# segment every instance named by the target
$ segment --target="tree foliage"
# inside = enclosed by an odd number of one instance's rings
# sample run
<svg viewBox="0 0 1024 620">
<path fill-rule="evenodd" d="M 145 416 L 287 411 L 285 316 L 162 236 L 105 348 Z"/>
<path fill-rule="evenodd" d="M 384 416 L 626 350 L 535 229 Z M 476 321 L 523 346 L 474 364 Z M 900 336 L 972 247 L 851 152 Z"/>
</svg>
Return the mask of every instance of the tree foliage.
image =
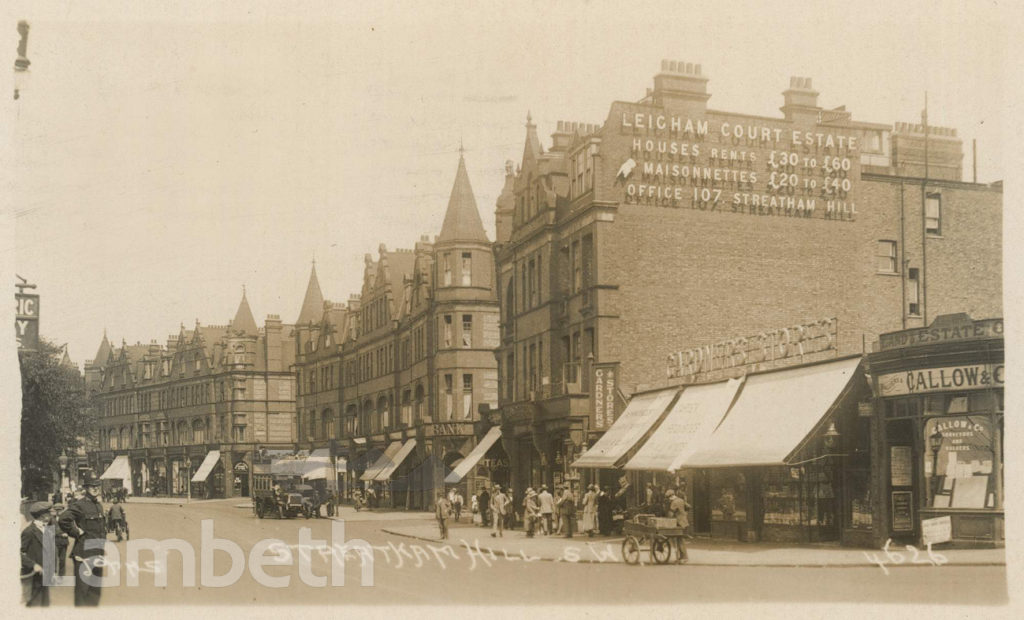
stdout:
<svg viewBox="0 0 1024 620">
<path fill-rule="evenodd" d="M 94 417 L 88 405 L 83 378 L 77 369 L 60 365 L 60 348 L 40 339 L 40 350 L 36 352 L 24 352 L 19 354 L 21 376 L 22 402 L 20 454 L 21 462 L 22 496 L 38 497 L 55 489 L 59 455 L 65 450 L 71 455 L 82 437 L 90 436 L 94 428 Z"/>
</svg>

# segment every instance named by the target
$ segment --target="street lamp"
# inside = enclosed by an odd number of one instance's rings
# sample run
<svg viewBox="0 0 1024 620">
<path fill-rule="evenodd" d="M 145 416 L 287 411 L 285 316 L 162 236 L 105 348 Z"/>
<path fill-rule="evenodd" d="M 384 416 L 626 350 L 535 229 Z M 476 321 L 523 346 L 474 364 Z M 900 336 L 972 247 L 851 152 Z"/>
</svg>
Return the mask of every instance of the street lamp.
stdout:
<svg viewBox="0 0 1024 620">
<path fill-rule="evenodd" d="M 65 489 L 67 485 L 66 480 L 68 479 L 67 468 L 69 459 L 66 454 L 66 450 L 62 452 L 58 459 L 61 477 L 59 487 L 59 491 L 62 496 L 65 494 Z"/>
<path fill-rule="evenodd" d="M 837 440 L 840 436 L 834 421 L 831 421 L 829 427 L 823 435 L 823 443 L 827 452 L 831 452 L 834 447 Z"/>
<path fill-rule="evenodd" d="M 932 452 L 933 457 L 932 468 L 932 504 L 934 507 L 935 498 L 938 494 L 939 489 L 938 482 L 938 475 L 937 464 L 938 454 L 942 446 L 943 438 L 941 431 L 937 431 L 929 437 L 929 446 Z"/>
</svg>

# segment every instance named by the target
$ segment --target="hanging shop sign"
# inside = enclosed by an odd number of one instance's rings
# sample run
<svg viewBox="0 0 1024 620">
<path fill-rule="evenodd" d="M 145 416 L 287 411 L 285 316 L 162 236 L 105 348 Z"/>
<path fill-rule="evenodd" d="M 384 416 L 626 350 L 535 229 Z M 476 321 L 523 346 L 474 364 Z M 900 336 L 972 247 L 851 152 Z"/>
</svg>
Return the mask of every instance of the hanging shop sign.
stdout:
<svg viewBox="0 0 1024 620">
<path fill-rule="evenodd" d="M 614 133 L 606 134 L 601 149 L 615 157 L 615 185 L 622 187 L 624 203 L 673 208 L 687 208 L 710 212 L 850 221 L 857 217 L 855 197 L 860 178 L 860 141 L 849 129 L 816 127 L 813 131 L 796 129 L 788 122 L 732 117 L 723 119 L 672 115 L 644 106 L 616 103 L 610 116 Z"/>
<path fill-rule="evenodd" d="M 948 542 L 952 540 L 952 534 L 951 517 L 947 514 L 946 516 L 922 520 L 922 542 L 924 545 Z"/>
<path fill-rule="evenodd" d="M 248 472 L 248 467 L 247 463 L 243 461 L 240 461 L 235 464 L 233 468 L 236 473 L 244 474 Z"/>
<path fill-rule="evenodd" d="M 619 395 L 618 384 L 619 363 L 593 363 L 591 372 L 592 395 L 591 399 L 593 430 L 607 430 L 617 419 L 623 408 L 622 399 Z"/>
<path fill-rule="evenodd" d="M 953 391 L 977 389 L 1002 388 L 1005 383 L 1005 364 L 974 364 L 946 367 L 922 369 L 885 374 L 878 377 L 878 391 L 881 396 L 899 396 L 932 392 Z"/>
<path fill-rule="evenodd" d="M 679 378 L 691 380 L 702 379 L 713 379 L 712 372 L 742 369 L 748 372 L 766 367 L 772 367 L 790 362 L 819 361 L 820 355 L 809 361 L 804 356 L 835 351 L 836 347 L 838 322 L 836 318 L 829 318 L 801 325 L 771 330 L 752 336 L 727 340 L 670 354 L 667 360 L 667 374 L 670 379 Z"/>
<path fill-rule="evenodd" d="M 928 345 L 997 338 L 1002 338 L 1004 334 L 1004 324 L 1002 318 L 975 321 L 965 314 L 945 315 L 937 317 L 929 327 L 900 331 L 880 335 L 878 347 L 880 351 Z"/>
</svg>

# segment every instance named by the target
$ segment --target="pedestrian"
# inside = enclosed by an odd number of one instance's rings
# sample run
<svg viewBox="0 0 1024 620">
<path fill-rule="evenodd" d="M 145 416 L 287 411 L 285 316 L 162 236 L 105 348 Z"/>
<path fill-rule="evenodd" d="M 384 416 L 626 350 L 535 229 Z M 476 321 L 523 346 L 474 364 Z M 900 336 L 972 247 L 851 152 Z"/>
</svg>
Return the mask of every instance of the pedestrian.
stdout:
<svg viewBox="0 0 1024 620">
<path fill-rule="evenodd" d="M 126 517 L 124 509 L 119 500 L 115 498 L 114 501 L 107 514 L 108 520 L 108 530 L 115 532 L 117 537 L 117 541 L 120 542 L 123 540 L 123 533 L 126 528 Z"/>
<path fill-rule="evenodd" d="M 485 486 L 480 492 L 478 502 L 481 515 L 481 523 L 482 527 L 490 527 L 490 501 L 491 497 L 488 490 Z"/>
<path fill-rule="evenodd" d="M 649 511 L 654 504 L 655 500 L 654 498 L 655 494 L 653 485 L 650 481 L 645 486 L 645 505 Z"/>
<path fill-rule="evenodd" d="M 44 534 L 47 528 L 52 528 L 53 513 L 51 503 L 47 501 L 37 501 L 30 505 L 29 512 L 33 520 L 21 533 L 21 571 L 25 604 L 30 607 L 49 606 L 50 602 L 49 587 L 44 580 L 44 565 L 49 564 L 50 569 L 56 565 L 56 547 L 48 548 L 44 541 Z M 43 558 L 46 551 L 54 554 L 50 559 Z"/>
<path fill-rule="evenodd" d="M 589 485 L 586 493 L 583 498 L 583 519 L 581 527 L 581 532 L 586 533 L 588 537 L 593 537 L 594 533 L 598 528 L 597 521 L 597 494 L 596 485 Z"/>
<path fill-rule="evenodd" d="M 471 517 L 473 525 L 479 524 L 483 521 L 480 515 L 479 502 L 479 493 L 470 495 L 470 510 L 472 517 Z"/>
<path fill-rule="evenodd" d="M 538 494 L 538 498 L 540 509 L 541 524 L 544 535 L 550 535 L 552 532 L 552 517 L 554 510 L 554 500 L 546 485 L 542 484 L 540 493 Z"/>
<path fill-rule="evenodd" d="M 567 486 L 562 488 L 562 494 L 558 502 L 558 509 L 560 520 L 560 527 L 564 527 L 565 535 L 566 538 L 572 538 L 576 507 L 575 499 L 569 487 Z"/>
<path fill-rule="evenodd" d="M 462 495 L 458 488 L 454 488 L 454 500 L 452 504 L 454 515 L 454 520 L 457 524 L 460 520 L 464 501 L 464 499 Z"/>
<path fill-rule="evenodd" d="M 88 473 L 84 484 L 86 491 L 85 497 L 72 503 L 62 516 L 59 523 L 61 529 L 75 540 L 71 553 L 74 564 L 75 586 L 75 606 L 98 606 L 101 592 L 100 587 L 86 582 L 98 583 L 103 574 L 102 561 L 104 551 L 103 546 L 106 542 L 106 533 L 104 511 L 99 498 L 100 490 L 100 481 Z"/>
<path fill-rule="evenodd" d="M 55 539 L 57 555 L 57 564 L 56 569 L 57 575 L 64 576 L 66 571 L 66 561 L 68 553 L 69 539 L 68 535 L 55 526 Z M 58 518 L 66 509 L 62 504 L 57 504 L 53 506 L 52 523 L 56 525 Z"/>
<path fill-rule="evenodd" d="M 531 538 L 534 537 L 536 527 L 540 517 L 540 504 L 537 497 L 537 494 L 531 486 L 527 489 L 523 507 L 524 521 L 524 528 L 526 532 L 526 536 Z"/>
<path fill-rule="evenodd" d="M 503 537 L 504 525 L 509 509 L 509 505 L 510 501 L 507 495 L 504 494 L 500 485 L 495 485 L 494 492 L 490 500 L 490 508 L 493 524 L 492 537 Z"/>
<path fill-rule="evenodd" d="M 451 517 L 452 509 L 451 504 L 443 492 L 438 490 L 435 505 L 435 517 L 437 520 L 439 528 L 439 535 L 441 540 L 448 540 L 448 534 L 447 519 Z"/>
<path fill-rule="evenodd" d="M 690 508 L 690 506 L 683 497 L 676 495 L 674 490 L 670 489 L 666 494 L 669 500 L 669 508 L 671 516 L 675 516 L 677 526 L 685 532 L 689 526 L 689 520 L 686 513 Z M 677 563 L 682 563 L 688 561 L 688 556 L 685 544 L 683 540 L 683 536 L 672 537 L 676 543 L 677 551 Z"/>
<path fill-rule="evenodd" d="M 613 501 L 607 486 L 601 489 L 597 499 L 598 515 L 598 528 L 601 535 L 606 536 L 610 535 L 611 531 L 612 521 Z"/>
</svg>

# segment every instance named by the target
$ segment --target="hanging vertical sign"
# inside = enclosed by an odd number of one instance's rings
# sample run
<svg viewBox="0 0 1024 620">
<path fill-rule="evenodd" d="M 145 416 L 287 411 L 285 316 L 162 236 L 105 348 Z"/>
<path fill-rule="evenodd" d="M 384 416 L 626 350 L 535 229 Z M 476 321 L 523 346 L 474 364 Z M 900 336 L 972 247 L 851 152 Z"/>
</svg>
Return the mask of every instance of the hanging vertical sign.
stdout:
<svg viewBox="0 0 1024 620">
<path fill-rule="evenodd" d="M 39 295 L 19 292 L 16 295 L 16 334 L 19 351 L 39 351 Z"/>
<path fill-rule="evenodd" d="M 622 411 L 622 407 L 618 394 L 618 377 L 619 363 L 593 363 L 591 370 L 591 402 L 593 430 L 607 430 L 614 422 Z"/>
</svg>

